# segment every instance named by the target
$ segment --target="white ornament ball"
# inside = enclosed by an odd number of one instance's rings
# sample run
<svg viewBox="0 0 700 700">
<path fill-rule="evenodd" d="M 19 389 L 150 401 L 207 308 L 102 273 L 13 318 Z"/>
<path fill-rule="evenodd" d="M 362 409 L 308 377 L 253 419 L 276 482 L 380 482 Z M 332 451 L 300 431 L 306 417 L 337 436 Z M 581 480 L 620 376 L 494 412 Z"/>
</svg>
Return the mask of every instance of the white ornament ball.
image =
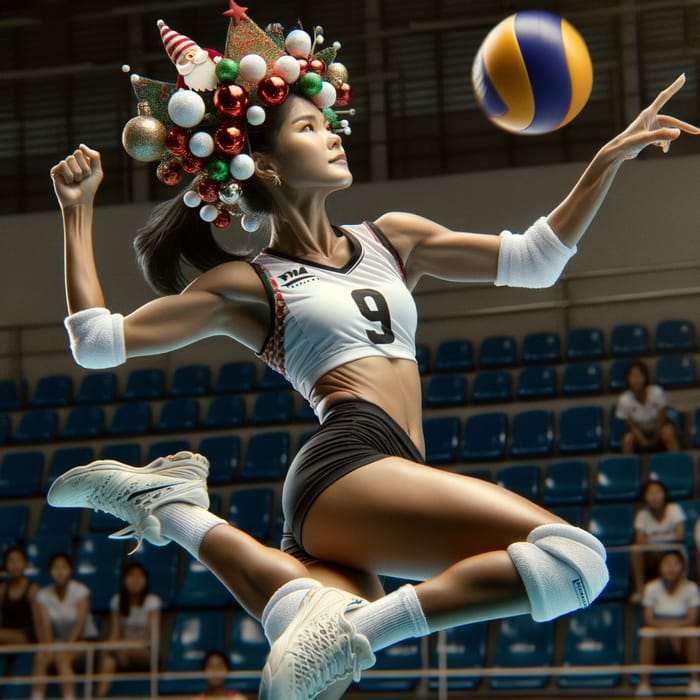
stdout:
<svg viewBox="0 0 700 700">
<path fill-rule="evenodd" d="M 300 72 L 300 65 L 294 56 L 284 55 L 276 60 L 273 67 L 275 73 L 284 79 L 289 84 L 294 83 L 299 78 Z"/>
<path fill-rule="evenodd" d="M 184 193 L 183 198 L 185 205 L 191 208 L 195 208 L 200 205 L 202 200 L 199 194 L 193 190 L 189 190 Z"/>
<path fill-rule="evenodd" d="M 254 126 L 258 126 L 262 124 L 266 119 L 266 115 L 265 111 L 260 105 L 254 105 L 249 107 L 246 113 L 246 118 L 249 123 Z"/>
<path fill-rule="evenodd" d="M 131 68 L 129 64 L 123 64 L 121 67 L 121 71 L 125 73 L 129 73 L 131 70 Z"/>
<path fill-rule="evenodd" d="M 200 158 L 205 158 L 209 156 L 213 153 L 215 146 L 213 137 L 207 132 L 200 131 L 193 134 L 189 141 L 189 149 L 192 153 L 194 155 Z"/>
<path fill-rule="evenodd" d="M 201 219 L 206 222 L 213 222 L 217 218 L 218 214 L 218 210 L 216 206 L 212 204 L 207 204 L 199 209 L 199 214 Z"/>
<path fill-rule="evenodd" d="M 243 215 L 240 220 L 241 226 L 246 232 L 252 233 L 258 230 L 261 224 L 261 219 L 247 215 Z"/>
<path fill-rule="evenodd" d="M 255 164 L 252 158 L 246 154 L 239 154 L 232 159 L 230 163 L 230 171 L 233 177 L 239 180 L 247 180 L 254 174 L 255 168 Z"/>
<path fill-rule="evenodd" d="M 296 58 L 308 58 L 310 53 L 312 42 L 311 38 L 307 32 L 299 29 L 295 29 L 288 34 L 285 40 L 285 46 L 289 54 Z"/>
<path fill-rule="evenodd" d="M 321 109 L 332 106 L 336 102 L 337 96 L 336 89 L 328 81 L 323 81 L 321 91 L 314 96 L 313 95 L 312 101 Z"/>
<path fill-rule="evenodd" d="M 204 116 L 206 108 L 203 100 L 196 92 L 191 90 L 181 89 L 174 93 L 171 97 L 168 103 L 168 114 L 175 124 L 182 127 L 189 128 L 198 124 Z"/>
<path fill-rule="evenodd" d="M 242 57 L 239 63 L 239 79 L 249 82 L 259 82 L 267 74 L 267 65 L 265 59 L 261 56 L 257 54 L 249 54 Z"/>
</svg>

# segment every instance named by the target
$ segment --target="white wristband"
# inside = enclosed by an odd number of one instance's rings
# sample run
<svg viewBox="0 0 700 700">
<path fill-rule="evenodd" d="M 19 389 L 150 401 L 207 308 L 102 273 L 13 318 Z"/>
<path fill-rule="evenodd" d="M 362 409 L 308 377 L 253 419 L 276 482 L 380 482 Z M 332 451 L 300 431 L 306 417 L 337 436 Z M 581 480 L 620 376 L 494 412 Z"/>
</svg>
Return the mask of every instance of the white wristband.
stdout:
<svg viewBox="0 0 700 700">
<path fill-rule="evenodd" d="M 78 365 L 88 369 L 101 369 L 118 366 L 126 361 L 126 352 L 124 340 L 124 317 L 120 314 L 112 314 L 107 308 L 96 307 L 80 311 L 66 317 L 64 323 L 70 339 L 70 345 L 73 356 Z"/>
<path fill-rule="evenodd" d="M 545 217 L 541 217 L 521 235 L 514 234 L 509 231 L 501 231 L 497 276 L 495 282 L 496 286 L 504 286 L 532 288 L 550 287 L 558 280 L 568 261 L 577 251 L 576 245 L 571 249 L 561 241 L 548 224 Z"/>
</svg>

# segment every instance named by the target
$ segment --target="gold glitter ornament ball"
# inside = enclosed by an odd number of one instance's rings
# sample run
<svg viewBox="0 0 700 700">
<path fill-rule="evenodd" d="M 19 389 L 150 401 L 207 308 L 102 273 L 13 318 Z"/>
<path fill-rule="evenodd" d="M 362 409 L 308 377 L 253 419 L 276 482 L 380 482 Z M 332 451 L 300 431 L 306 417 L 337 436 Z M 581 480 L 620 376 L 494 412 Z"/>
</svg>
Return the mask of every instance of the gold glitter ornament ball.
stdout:
<svg viewBox="0 0 700 700">
<path fill-rule="evenodd" d="M 150 162 L 158 160 L 162 157 L 165 147 L 167 132 L 165 126 L 158 120 L 151 115 L 147 104 L 139 103 L 139 115 L 128 121 L 124 127 L 122 134 L 122 144 L 129 155 L 136 160 L 143 162 Z"/>
</svg>

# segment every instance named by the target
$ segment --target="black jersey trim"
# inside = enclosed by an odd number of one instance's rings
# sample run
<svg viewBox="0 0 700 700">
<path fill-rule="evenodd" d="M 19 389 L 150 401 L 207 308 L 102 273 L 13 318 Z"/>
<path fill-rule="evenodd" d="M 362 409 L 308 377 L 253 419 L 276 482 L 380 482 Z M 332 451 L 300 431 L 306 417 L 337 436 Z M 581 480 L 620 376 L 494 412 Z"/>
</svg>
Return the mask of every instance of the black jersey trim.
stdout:
<svg viewBox="0 0 700 700">
<path fill-rule="evenodd" d="M 368 227 L 380 242 L 391 254 L 395 260 L 400 273 L 405 283 L 407 280 L 407 274 L 402 259 L 394 247 L 375 223 L 367 221 L 363 224 Z"/>
<path fill-rule="evenodd" d="M 274 333 L 276 316 L 276 303 L 274 289 L 266 271 L 262 269 L 259 265 L 254 262 L 249 262 L 263 283 L 268 302 L 270 309 L 270 325 L 263 345 L 259 352 L 256 352 L 256 355 L 261 356 L 264 354 L 271 339 Z"/>
</svg>

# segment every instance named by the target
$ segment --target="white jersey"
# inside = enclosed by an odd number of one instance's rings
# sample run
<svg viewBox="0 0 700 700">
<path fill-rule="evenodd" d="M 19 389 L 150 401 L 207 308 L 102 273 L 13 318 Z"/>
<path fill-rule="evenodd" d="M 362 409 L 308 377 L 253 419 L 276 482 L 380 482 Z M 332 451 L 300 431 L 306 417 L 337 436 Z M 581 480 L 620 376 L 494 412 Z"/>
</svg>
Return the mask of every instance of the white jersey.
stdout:
<svg viewBox="0 0 700 700">
<path fill-rule="evenodd" d="M 415 337 L 417 318 L 415 302 L 407 286 L 402 262 L 392 246 L 375 226 L 366 222 L 336 229 L 337 235 L 346 235 L 354 250 L 347 264 L 338 269 L 309 261 L 281 255 L 269 250 L 264 251 L 252 261 L 268 290 L 273 316 L 273 326 L 260 355 L 268 365 L 285 376 L 308 401 L 312 388 L 321 376 L 338 366 L 369 356 L 379 356 L 415 360 Z"/>
</svg>

